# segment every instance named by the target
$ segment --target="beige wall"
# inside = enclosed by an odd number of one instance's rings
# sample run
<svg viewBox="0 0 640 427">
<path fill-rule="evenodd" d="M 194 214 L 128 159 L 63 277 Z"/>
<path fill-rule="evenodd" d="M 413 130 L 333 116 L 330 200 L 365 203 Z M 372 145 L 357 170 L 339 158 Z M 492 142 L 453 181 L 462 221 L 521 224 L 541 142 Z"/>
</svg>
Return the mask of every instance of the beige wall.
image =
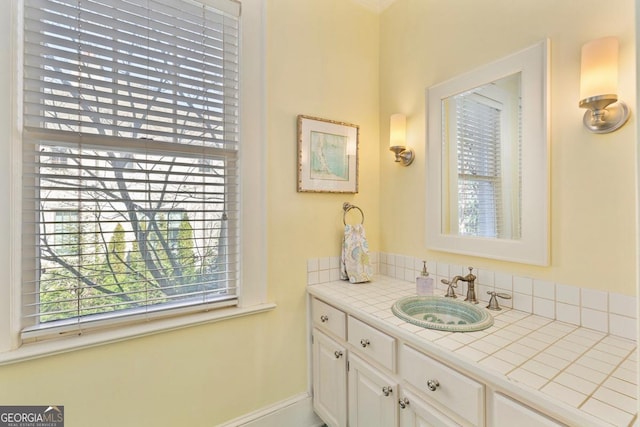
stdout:
<svg viewBox="0 0 640 427">
<path fill-rule="evenodd" d="M 605 135 L 590 134 L 581 126 L 584 110 L 578 109 L 580 48 L 584 42 L 612 34 L 621 40 L 619 96 L 634 109 L 636 84 L 634 14 L 634 0 L 621 0 L 609 3 L 605 9 L 598 0 L 587 0 L 579 2 L 547 0 L 527 1 L 497 0 L 462 0 L 450 1 L 428 0 L 398 0 L 382 14 L 380 36 L 381 135 L 388 133 L 388 116 L 399 111 L 408 115 L 408 137 L 417 153 L 417 165 L 402 170 L 391 162 L 382 137 L 380 174 L 381 178 L 381 246 L 384 251 L 532 276 L 565 284 L 607 290 L 631 295 L 635 294 L 636 212 L 635 175 L 637 111 L 633 111 L 628 124 L 616 133 Z M 542 268 L 425 250 L 424 227 L 425 204 L 425 88 L 526 47 L 545 38 L 551 40 L 551 266 Z"/>
<path fill-rule="evenodd" d="M 378 247 L 378 127 L 378 15 L 346 0 L 267 0 L 267 7 L 267 176 L 267 205 L 268 301 L 277 303 L 277 308 L 270 312 L 97 347 L 0 367 L 0 404 L 64 404 L 68 426 L 112 427 L 177 426 L 212 426 L 307 391 L 306 260 L 312 257 L 335 255 L 339 252 L 342 203 L 347 200 L 358 204 L 366 212 L 372 247 Z M 360 195 L 296 193 L 296 117 L 300 113 L 360 125 Z M 9 57 L 8 18 L 0 43 L 0 58 Z M 0 93 L 11 93 L 8 69 L 0 67 Z M 10 139 L 10 123 L 6 122 L 3 134 L 6 145 Z M 11 105 L 4 101 L 0 106 L 5 121 Z M 0 302 L 0 309 L 8 309 L 4 302 Z M 243 260 L 251 264 L 260 260 Z"/>
</svg>

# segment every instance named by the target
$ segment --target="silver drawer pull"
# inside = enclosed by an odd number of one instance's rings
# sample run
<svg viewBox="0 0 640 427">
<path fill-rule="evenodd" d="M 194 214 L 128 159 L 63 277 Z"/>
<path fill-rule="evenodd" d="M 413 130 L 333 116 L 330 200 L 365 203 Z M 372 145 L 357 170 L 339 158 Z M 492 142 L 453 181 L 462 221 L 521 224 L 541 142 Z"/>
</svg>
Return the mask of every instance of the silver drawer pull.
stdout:
<svg viewBox="0 0 640 427">
<path fill-rule="evenodd" d="M 320 318 L 321 322 L 324 323 L 328 321 L 329 319 L 327 315 L 321 315 Z"/>
<path fill-rule="evenodd" d="M 336 358 L 337 359 L 338 359 L 343 356 L 343 352 L 338 350 L 334 352 L 334 354 Z"/>
<path fill-rule="evenodd" d="M 392 387 L 388 386 L 384 386 L 382 389 L 382 391 L 385 396 L 389 396 L 393 391 Z"/>
<path fill-rule="evenodd" d="M 361 339 L 360 342 L 361 346 L 364 348 L 368 346 L 369 344 L 370 346 L 370 341 L 367 339 Z"/>
<path fill-rule="evenodd" d="M 399 401 L 398 402 L 401 409 L 405 409 L 409 404 L 410 403 L 408 399 L 405 397 L 406 398 L 399 399 Z"/>
<path fill-rule="evenodd" d="M 437 391 L 435 390 L 439 387 L 439 383 L 438 380 L 433 379 L 429 379 L 427 382 L 427 386 L 430 391 Z"/>
</svg>

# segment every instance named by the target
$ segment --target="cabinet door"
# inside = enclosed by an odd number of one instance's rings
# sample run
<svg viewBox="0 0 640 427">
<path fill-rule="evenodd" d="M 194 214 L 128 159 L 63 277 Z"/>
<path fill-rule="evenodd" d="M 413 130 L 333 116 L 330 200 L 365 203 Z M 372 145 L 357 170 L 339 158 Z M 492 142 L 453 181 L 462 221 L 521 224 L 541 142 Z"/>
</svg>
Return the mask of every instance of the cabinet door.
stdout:
<svg viewBox="0 0 640 427">
<path fill-rule="evenodd" d="M 498 394 L 494 394 L 493 405 L 493 427 L 510 427 L 514 426 L 523 427 L 560 427 L 565 425 L 554 421 L 532 409 L 517 402 L 505 396 Z"/>
<path fill-rule="evenodd" d="M 398 402 L 400 407 L 400 427 L 457 427 L 461 425 L 456 423 L 429 404 L 415 395 L 407 391 L 403 391 Z"/>
<path fill-rule="evenodd" d="M 393 427 L 398 425 L 397 408 L 397 384 L 363 360 L 350 353 L 349 358 L 348 386 L 349 400 L 349 427 Z"/>
<path fill-rule="evenodd" d="M 339 344 L 315 328 L 313 334 L 313 360 L 312 364 L 313 378 L 313 403 L 315 412 L 331 427 L 347 427 L 347 379 L 346 360 L 347 356 L 345 347 Z"/>
</svg>

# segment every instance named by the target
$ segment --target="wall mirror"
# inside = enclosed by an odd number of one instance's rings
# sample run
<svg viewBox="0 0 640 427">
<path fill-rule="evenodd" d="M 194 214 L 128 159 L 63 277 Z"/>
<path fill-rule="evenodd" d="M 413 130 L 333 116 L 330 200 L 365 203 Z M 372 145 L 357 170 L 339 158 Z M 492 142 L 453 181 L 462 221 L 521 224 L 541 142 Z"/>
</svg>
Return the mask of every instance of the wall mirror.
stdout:
<svg viewBox="0 0 640 427">
<path fill-rule="evenodd" d="M 427 224 L 426 246 L 430 249 L 537 265 L 549 265 L 549 179 L 548 138 L 548 40 L 433 86 L 427 89 L 427 197 L 426 202 Z"/>
</svg>

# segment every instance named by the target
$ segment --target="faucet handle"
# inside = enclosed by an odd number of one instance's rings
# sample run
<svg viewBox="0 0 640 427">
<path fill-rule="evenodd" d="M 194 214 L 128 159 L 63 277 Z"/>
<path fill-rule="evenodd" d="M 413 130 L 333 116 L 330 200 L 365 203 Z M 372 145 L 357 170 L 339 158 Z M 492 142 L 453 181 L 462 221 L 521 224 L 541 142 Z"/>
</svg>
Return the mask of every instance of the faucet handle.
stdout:
<svg viewBox="0 0 640 427">
<path fill-rule="evenodd" d="M 447 291 L 445 295 L 443 296 L 453 298 L 457 298 L 457 296 L 454 291 L 453 288 L 457 288 L 457 282 L 452 280 L 453 281 L 450 281 L 446 279 L 442 279 L 441 282 L 444 284 L 448 285 Z"/>
<path fill-rule="evenodd" d="M 504 293 L 498 293 L 494 291 L 487 291 L 487 294 L 491 295 L 491 297 L 488 305 L 487 308 L 491 310 L 497 310 L 495 311 L 501 310 L 501 308 L 498 303 L 497 297 L 505 299 L 512 299 L 511 295 Z"/>
</svg>

